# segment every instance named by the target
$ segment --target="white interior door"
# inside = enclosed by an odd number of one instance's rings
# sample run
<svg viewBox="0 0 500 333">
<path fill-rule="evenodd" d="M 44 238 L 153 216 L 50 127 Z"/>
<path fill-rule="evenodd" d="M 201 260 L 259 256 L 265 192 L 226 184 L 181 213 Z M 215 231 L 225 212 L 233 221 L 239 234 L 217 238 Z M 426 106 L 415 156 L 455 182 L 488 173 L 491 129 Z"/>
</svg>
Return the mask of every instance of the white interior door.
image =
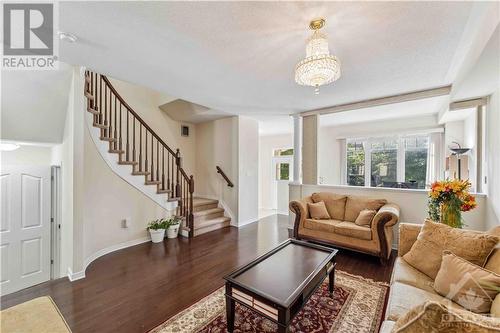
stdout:
<svg viewBox="0 0 500 333">
<path fill-rule="evenodd" d="M 1 260 L 0 283 L 1 294 L 4 295 L 46 281 L 50 279 L 50 243 L 51 237 L 50 206 L 51 170 L 49 166 L 2 166 L 0 178 L 1 225 L 0 230 L 0 256 Z"/>
<path fill-rule="evenodd" d="M 272 207 L 277 210 L 277 213 L 282 214 L 288 214 L 289 188 L 289 183 L 293 176 L 293 156 L 280 156 L 278 157 L 273 157 L 272 164 L 273 180 L 273 184 L 272 188 L 273 192 L 273 198 Z"/>
</svg>

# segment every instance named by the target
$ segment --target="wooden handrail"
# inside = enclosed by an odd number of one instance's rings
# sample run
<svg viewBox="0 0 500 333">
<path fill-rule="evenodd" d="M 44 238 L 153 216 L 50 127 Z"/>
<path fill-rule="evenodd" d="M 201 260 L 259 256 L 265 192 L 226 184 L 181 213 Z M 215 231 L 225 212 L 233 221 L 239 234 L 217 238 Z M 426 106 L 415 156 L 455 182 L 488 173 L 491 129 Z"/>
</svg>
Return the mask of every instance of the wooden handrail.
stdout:
<svg viewBox="0 0 500 333">
<path fill-rule="evenodd" d="M 176 151 L 175 153 L 149 126 L 133 109 L 121 96 L 116 90 L 105 75 L 101 75 L 103 79 L 108 87 L 114 94 L 118 99 L 123 106 L 125 106 L 130 113 L 154 136 L 172 155 L 176 155 Z"/>
<path fill-rule="evenodd" d="M 170 148 L 124 99 L 117 91 L 106 76 L 86 70 L 85 77 L 85 89 L 84 94 L 87 100 L 87 111 L 93 114 L 93 125 L 101 130 L 101 140 L 109 141 L 109 152 L 119 154 L 119 163 L 133 166 L 132 175 L 145 175 L 145 185 L 157 185 L 157 194 L 167 194 L 168 199 L 172 201 L 178 201 L 177 214 L 183 217 L 189 230 L 189 236 L 194 237 L 194 216 L 193 212 L 194 182 L 193 176 L 188 176 L 183 168 L 179 149 L 174 150 Z"/>
<path fill-rule="evenodd" d="M 219 166 L 216 166 L 216 169 L 217 173 L 221 174 L 221 175 L 226 181 L 228 186 L 230 187 L 234 187 L 234 185 L 223 171 Z"/>
</svg>

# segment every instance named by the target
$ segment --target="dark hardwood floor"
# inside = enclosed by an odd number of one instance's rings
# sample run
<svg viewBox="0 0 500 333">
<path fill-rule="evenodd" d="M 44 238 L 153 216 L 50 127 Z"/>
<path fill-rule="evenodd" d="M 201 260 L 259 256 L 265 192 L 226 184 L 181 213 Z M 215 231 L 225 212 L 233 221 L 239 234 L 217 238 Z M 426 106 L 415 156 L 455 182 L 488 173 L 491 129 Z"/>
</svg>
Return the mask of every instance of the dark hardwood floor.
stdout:
<svg viewBox="0 0 500 333">
<path fill-rule="evenodd" d="M 109 254 L 98 259 L 89 266 L 86 272 L 86 278 L 72 283 L 66 278 L 50 281 L 0 298 L 2 309 L 12 306 L 42 295 L 50 295 L 55 301 L 74 333 L 85 332 L 146 332 L 223 285 L 223 276 L 272 248 L 289 237 L 287 226 L 288 216 L 274 215 L 239 229 L 232 227 L 208 233 L 190 240 L 182 238 L 175 240 L 168 240 L 161 244 L 146 243 Z M 394 254 L 387 266 L 382 266 L 377 258 L 345 250 L 341 250 L 337 257 L 337 269 L 376 280 L 388 282 L 392 271 Z"/>
</svg>

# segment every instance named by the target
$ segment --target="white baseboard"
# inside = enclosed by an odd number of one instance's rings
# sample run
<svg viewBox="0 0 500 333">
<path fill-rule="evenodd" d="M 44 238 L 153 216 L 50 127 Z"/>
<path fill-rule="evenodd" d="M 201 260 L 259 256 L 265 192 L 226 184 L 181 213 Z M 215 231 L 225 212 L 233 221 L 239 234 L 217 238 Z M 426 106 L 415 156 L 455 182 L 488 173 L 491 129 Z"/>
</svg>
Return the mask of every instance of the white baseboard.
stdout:
<svg viewBox="0 0 500 333">
<path fill-rule="evenodd" d="M 247 220 L 248 221 L 238 223 L 238 225 L 235 225 L 239 228 L 259 221 L 259 218 L 255 219 Z"/>
<path fill-rule="evenodd" d="M 141 238 L 120 243 L 107 247 L 96 252 L 90 256 L 85 259 L 84 263 L 84 267 L 82 271 L 77 272 L 73 273 L 71 269 L 68 266 L 68 279 L 73 282 L 73 281 L 85 278 L 85 272 L 88 266 L 94 261 L 100 257 L 115 251 L 123 249 L 129 247 L 137 245 L 150 241 L 150 236 Z"/>
<path fill-rule="evenodd" d="M 85 277 L 85 273 L 84 271 L 76 272 L 78 273 L 73 273 L 70 267 L 68 267 L 67 274 L 68 279 L 72 282 L 83 278 Z"/>
</svg>

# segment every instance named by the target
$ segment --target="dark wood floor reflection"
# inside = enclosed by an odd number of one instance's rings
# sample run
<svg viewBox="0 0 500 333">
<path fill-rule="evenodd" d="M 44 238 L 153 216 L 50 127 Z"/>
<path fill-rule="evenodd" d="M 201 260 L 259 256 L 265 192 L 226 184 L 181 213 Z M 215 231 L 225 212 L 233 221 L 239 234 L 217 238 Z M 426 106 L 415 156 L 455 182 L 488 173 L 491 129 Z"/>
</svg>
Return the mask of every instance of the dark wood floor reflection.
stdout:
<svg viewBox="0 0 500 333">
<path fill-rule="evenodd" d="M 233 227 L 208 233 L 190 240 L 185 239 L 169 240 L 161 244 L 146 243 L 109 254 L 98 259 L 89 266 L 86 272 L 86 278 L 72 283 L 66 278 L 50 281 L 1 298 L 1 307 L 6 308 L 42 295 L 50 295 L 55 301 L 74 333 L 85 332 L 146 332 L 170 317 L 223 285 L 223 276 L 239 266 L 272 248 L 289 237 L 289 232 L 287 228 L 288 216 L 274 215 L 239 229 Z M 337 269 L 381 281 L 389 281 L 394 257 L 388 266 L 381 266 L 377 258 L 342 250 L 337 258 Z"/>
</svg>

